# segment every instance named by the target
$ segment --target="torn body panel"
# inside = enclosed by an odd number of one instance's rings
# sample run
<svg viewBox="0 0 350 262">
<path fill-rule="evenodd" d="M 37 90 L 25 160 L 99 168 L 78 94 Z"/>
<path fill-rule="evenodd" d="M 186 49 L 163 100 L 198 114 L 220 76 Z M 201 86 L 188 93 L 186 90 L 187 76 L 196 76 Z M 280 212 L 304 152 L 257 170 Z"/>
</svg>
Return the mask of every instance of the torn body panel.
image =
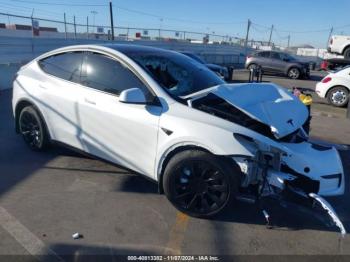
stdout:
<svg viewBox="0 0 350 262">
<path fill-rule="evenodd" d="M 285 89 L 273 84 L 228 84 L 218 86 L 209 90 L 205 93 L 201 93 L 192 95 L 189 102 L 191 106 L 207 112 L 208 107 L 214 115 L 217 108 L 223 116 L 222 109 L 227 109 L 229 113 L 235 113 L 229 107 L 221 102 L 217 102 L 213 101 L 213 95 L 225 101 L 232 107 L 240 111 L 239 116 L 235 116 L 236 118 L 243 118 L 237 121 L 245 121 L 249 120 L 250 124 L 254 120 L 268 127 L 275 137 L 279 139 L 299 129 L 307 121 L 309 114 L 307 108 L 295 97 L 289 94 Z M 200 108 L 199 104 L 203 107 Z M 226 119 L 227 117 L 222 117 Z"/>
</svg>

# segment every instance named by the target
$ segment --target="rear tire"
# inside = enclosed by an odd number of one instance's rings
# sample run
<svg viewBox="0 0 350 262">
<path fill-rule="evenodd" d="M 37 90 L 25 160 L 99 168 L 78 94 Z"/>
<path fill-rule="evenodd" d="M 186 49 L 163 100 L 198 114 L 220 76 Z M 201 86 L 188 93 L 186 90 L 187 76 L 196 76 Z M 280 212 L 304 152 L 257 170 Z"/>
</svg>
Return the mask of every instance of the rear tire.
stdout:
<svg viewBox="0 0 350 262">
<path fill-rule="evenodd" d="M 350 47 L 349 47 L 345 49 L 344 54 L 344 59 L 346 59 L 350 60 Z"/>
<path fill-rule="evenodd" d="M 338 107 L 344 107 L 348 104 L 349 100 L 349 90 L 346 88 L 342 86 L 336 86 L 334 87 L 328 91 L 327 96 L 328 102 L 332 105 Z"/>
<path fill-rule="evenodd" d="M 291 67 L 288 71 L 288 74 L 287 74 L 289 78 L 294 79 L 299 79 L 301 74 L 300 70 L 298 68 L 294 67 L 292 69 Z"/>
<path fill-rule="evenodd" d="M 49 139 L 47 131 L 44 122 L 36 110 L 32 106 L 28 106 L 23 108 L 20 112 L 19 119 L 19 131 L 27 145 L 34 151 L 42 151 L 48 147 L 49 143 Z"/>
<path fill-rule="evenodd" d="M 250 70 L 258 68 L 258 65 L 253 63 L 251 64 L 246 68 L 249 70 Z"/>
<path fill-rule="evenodd" d="M 240 169 L 228 160 L 200 150 L 187 150 L 176 154 L 169 162 L 166 167 L 164 172 L 163 183 L 164 192 L 168 199 L 178 210 L 191 216 L 205 218 L 212 217 L 231 205 L 237 195 L 240 179 Z"/>
</svg>

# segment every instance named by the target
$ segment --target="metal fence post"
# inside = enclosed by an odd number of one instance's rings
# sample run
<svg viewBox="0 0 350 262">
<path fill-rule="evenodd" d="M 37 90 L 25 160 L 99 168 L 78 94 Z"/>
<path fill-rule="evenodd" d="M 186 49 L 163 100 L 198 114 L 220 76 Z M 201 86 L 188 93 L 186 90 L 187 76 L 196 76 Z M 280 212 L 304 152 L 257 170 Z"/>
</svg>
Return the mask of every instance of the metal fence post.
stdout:
<svg viewBox="0 0 350 262">
<path fill-rule="evenodd" d="M 186 31 L 184 31 L 184 40 L 186 40 Z"/>
<path fill-rule="evenodd" d="M 87 39 L 89 39 L 89 18 L 87 15 Z"/>
<path fill-rule="evenodd" d="M 157 30 L 159 31 L 159 42 L 161 38 L 161 29 Z"/>
<path fill-rule="evenodd" d="M 73 17 L 74 23 L 74 32 L 75 40 L 77 36 L 76 33 L 76 23 L 75 16 Z"/>
<path fill-rule="evenodd" d="M 66 18 L 66 13 L 64 13 L 64 23 L 65 35 L 65 39 L 67 39 L 67 31 Z"/>
</svg>

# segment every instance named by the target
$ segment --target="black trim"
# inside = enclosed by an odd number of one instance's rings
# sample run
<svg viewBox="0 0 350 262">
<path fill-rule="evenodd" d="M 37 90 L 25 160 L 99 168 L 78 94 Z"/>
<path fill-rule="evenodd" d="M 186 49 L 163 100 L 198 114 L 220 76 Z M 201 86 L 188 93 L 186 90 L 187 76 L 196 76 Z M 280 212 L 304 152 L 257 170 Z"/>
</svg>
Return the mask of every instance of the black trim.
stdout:
<svg viewBox="0 0 350 262">
<path fill-rule="evenodd" d="M 169 136 L 174 132 L 170 130 L 165 128 L 161 127 L 161 130 L 166 134 Z"/>
<path fill-rule="evenodd" d="M 320 181 L 314 180 L 304 175 L 297 172 L 285 164 L 281 164 L 281 172 L 286 173 L 288 173 L 297 177 L 296 179 L 289 181 L 285 181 L 285 185 L 289 186 L 303 190 L 303 192 L 308 193 L 306 194 L 313 193 L 318 193 L 320 188 Z"/>
<path fill-rule="evenodd" d="M 330 174 L 332 175 L 328 175 L 320 176 L 324 179 L 338 179 L 338 187 L 342 186 L 341 185 L 342 179 L 342 174 Z"/>
</svg>

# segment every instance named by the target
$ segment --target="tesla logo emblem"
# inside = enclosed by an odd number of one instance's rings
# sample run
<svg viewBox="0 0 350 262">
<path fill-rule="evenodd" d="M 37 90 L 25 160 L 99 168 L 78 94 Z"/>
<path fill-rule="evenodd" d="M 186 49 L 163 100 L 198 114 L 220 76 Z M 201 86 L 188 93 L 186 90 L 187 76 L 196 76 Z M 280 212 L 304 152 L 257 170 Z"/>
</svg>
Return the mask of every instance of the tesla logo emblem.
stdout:
<svg viewBox="0 0 350 262">
<path fill-rule="evenodd" d="M 291 119 L 287 121 L 287 123 L 293 126 L 294 126 L 293 119 Z"/>
</svg>

